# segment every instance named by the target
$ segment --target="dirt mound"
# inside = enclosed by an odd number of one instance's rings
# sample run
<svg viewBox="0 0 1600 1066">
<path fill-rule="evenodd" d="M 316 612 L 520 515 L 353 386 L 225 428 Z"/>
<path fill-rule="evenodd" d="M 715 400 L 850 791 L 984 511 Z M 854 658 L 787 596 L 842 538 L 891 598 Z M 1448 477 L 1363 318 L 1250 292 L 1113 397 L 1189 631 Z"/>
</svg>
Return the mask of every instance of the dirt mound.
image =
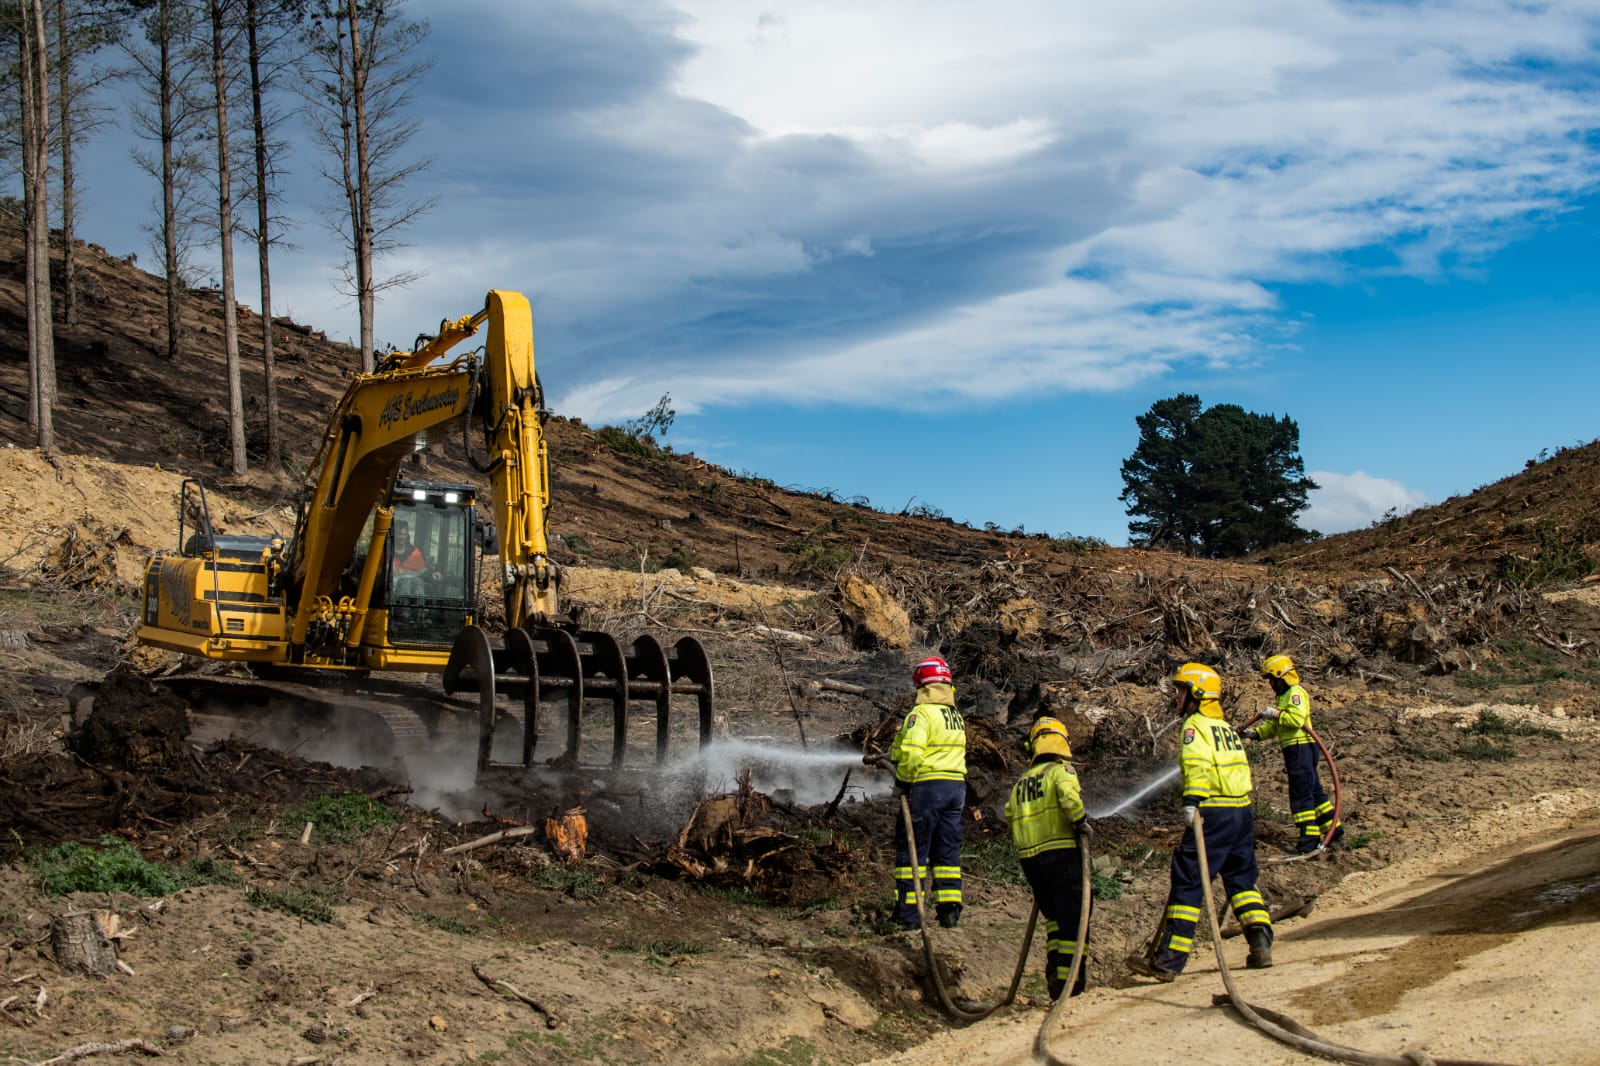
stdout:
<svg viewBox="0 0 1600 1066">
<path fill-rule="evenodd" d="M 229 807 L 243 797 L 277 804 L 334 789 L 390 794 L 405 791 L 381 773 L 370 770 L 345 770 L 304 761 L 231 739 L 198 751 L 190 742 L 185 704 L 132 670 L 123 667 L 105 678 L 82 725 L 63 739 L 66 753 L 11 757 L 0 761 L 0 831 L 26 843 L 50 843 L 66 840 L 92 841 L 107 833 L 144 833 L 156 828 L 171 828 Z"/>
</svg>

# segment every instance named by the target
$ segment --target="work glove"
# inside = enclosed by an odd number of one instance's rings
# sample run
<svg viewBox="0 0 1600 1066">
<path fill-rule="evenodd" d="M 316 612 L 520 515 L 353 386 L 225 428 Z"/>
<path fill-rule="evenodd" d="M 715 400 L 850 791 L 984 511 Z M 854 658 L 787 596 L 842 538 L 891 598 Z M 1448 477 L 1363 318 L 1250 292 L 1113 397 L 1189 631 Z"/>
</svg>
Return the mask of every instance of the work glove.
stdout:
<svg viewBox="0 0 1600 1066">
<path fill-rule="evenodd" d="M 1259 734 L 1256 728 L 1252 726 L 1247 726 L 1239 729 L 1239 735 L 1244 738 L 1254 740 L 1259 738 Z"/>
<path fill-rule="evenodd" d="M 1192 828 L 1194 826 L 1198 812 L 1197 806 L 1185 804 L 1183 808 L 1186 825 Z"/>
<path fill-rule="evenodd" d="M 1281 711 L 1275 707 L 1262 710 L 1259 714 L 1260 718 L 1270 721 L 1275 720 L 1280 717 Z"/>
<path fill-rule="evenodd" d="M 877 767 L 883 758 L 883 754 L 865 753 L 862 758 L 863 765 L 870 767 Z"/>
</svg>

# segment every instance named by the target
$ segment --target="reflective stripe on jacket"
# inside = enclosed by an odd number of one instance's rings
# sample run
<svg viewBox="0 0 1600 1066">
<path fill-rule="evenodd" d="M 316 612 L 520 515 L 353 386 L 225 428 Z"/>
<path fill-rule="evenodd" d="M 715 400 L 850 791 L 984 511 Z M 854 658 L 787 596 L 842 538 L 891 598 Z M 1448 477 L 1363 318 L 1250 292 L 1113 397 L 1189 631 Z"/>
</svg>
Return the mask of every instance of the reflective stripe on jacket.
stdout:
<svg viewBox="0 0 1600 1066">
<path fill-rule="evenodd" d="M 1277 708 L 1280 713 L 1276 719 L 1260 721 L 1256 726 L 1257 734 L 1262 739 L 1277 739 L 1281 748 L 1315 743 L 1311 733 L 1311 702 L 1307 693 L 1300 685 L 1291 685 L 1277 700 Z"/>
<path fill-rule="evenodd" d="M 966 741 L 964 719 L 955 708 L 953 687 L 946 684 L 932 684 L 918 689 L 915 705 L 908 714 L 891 747 L 891 757 L 895 763 L 897 780 L 910 784 L 934 780 L 964 780 L 966 767 Z"/>
<path fill-rule="evenodd" d="M 1045 759 L 1029 768 L 1014 785 L 1004 809 L 1019 857 L 1030 858 L 1051 850 L 1074 848 L 1078 846 L 1076 825 L 1086 817 L 1078 777 L 1071 765 L 1058 759 Z"/>
<path fill-rule="evenodd" d="M 1180 759 L 1184 802 L 1198 801 L 1200 807 L 1247 807 L 1251 804 L 1252 777 L 1243 743 L 1233 728 L 1222 719 L 1206 716 L 1196 712 L 1184 721 Z"/>
</svg>

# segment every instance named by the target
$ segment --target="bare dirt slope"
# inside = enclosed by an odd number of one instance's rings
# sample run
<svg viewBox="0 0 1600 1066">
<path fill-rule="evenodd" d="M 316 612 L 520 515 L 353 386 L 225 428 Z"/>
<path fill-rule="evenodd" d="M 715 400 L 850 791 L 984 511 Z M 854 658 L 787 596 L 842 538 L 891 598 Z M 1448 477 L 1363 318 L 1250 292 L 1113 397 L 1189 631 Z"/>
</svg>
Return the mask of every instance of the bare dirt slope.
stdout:
<svg viewBox="0 0 1600 1066">
<path fill-rule="evenodd" d="M 892 817 L 886 783 L 851 765 L 864 747 L 880 747 L 907 704 L 906 673 L 914 656 L 936 649 L 953 663 L 970 736 L 966 917 L 937 938 L 947 977 L 963 997 L 996 998 L 1009 980 L 1029 906 L 999 813 L 1029 721 L 1043 710 L 1068 719 L 1090 810 L 1102 814 L 1171 768 L 1174 740 L 1162 679 L 1187 658 L 1218 665 L 1232 713 L 1245 718 L 1269 698 L 1255 670 L 1264 654 L 1287 650 L 1301 663 L 1340 771 L 1348 840 L 1323 860 L 1265 865 L 1260 887 L 1280 910 L 1315 898 L 1313 913 L 1282 922 L 1278 968 L 1242 976 L 1252 998 L 1367 1050 L 1526 1063 L 1597 1062 L 1580 983 L 1600 877 L 1589 829 L 1596 807 L 1600 608 L 1592 582 L 1596 445 L 1564 450 L 1481 492 L 1367 531 L 1249 561 L 1213 562 L 960 525 L 791 489 L 551 418 L 555 534 L 570 597 L 605 629 L 698 635 L 711 651 L 721 694 L 713 757 L 695 762 L 684 726 L 675 732 L 673 774 L 535 776 L 474 790 L 463 756 L 358 770 L 191 730 L 206 717 L 152 680 L 182 665 L 131 644 L 142 560 L 174 542 L 177 482 L 203 474 L 225 532 L 287 529 L 300 475 L 354 356 L 303 325 L 287 331 L 284 468 L 225 475 L 220 399 L 195 390 L 219 379 L 219 306 L 200 293 L 188 305 L 195 352 L 179 366 L 162 360 L 156 282 L 115 257 L 91 255 L 84 322 L 61 331 L 60 453 L 27 450 L 17 250 L 0 237 L 0 442 L 0 620 L 0 1056 L 35 1063 L 96 1043 L 142 1042 L 181 1062 L 855 1063 L 895 1056 L 1020 1061 L 1045 1006 L 1037 945 L 1016 1011 L 959 1031 L 938 1010 L 919 941 L 886 931 Z M 1090 994 L 1070 1009 L 1066 1044 L 1081 1061 L 1147 1061 L 1153 1048 L 1202 1061 L 1303 1062 L 1208 1006 L 1218 982 L 1203 953 L 1181 984 L 1147 987 L 1122 964 L 1159 917 L 1180 822 L 1172 789 L 1100 823 Z M 49 944 L 51 919 L 78 908 L 116 913 L 124 968 L 102 978 L 65 973 Z M 1255 749 L 1261 855 L 1275 859 L 1292 837 L 1277 754 Z M 864 579 L 906 613 L 906 642 L 873 636 L 845 606 L 847 578 Z M 563 854 L 562 816 L 579 806 L 589 833 L 581 858 Z M 425 476 L 470 477 L 457 443 L 426 459 Z M 108 674 L 88 716 L 67 708 Z M 118 863 L 118 890 L 81 890 Z"/>
</svg>

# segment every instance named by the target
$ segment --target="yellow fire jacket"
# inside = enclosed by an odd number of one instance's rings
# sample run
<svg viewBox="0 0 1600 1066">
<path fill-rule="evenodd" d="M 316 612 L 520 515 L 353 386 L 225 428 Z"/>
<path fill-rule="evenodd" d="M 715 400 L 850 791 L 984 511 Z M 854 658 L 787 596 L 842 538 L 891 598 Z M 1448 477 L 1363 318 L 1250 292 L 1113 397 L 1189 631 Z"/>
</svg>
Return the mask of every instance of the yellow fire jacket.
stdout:
<svg viewBox="0 0 1600 1066">
<path fill-rule="evenodd" d="M 1254 726 L 1260 739 L 1277 739 L 1281 748 L 1315 743 L 1311 733 L 1311 703 L 1308 693 L 1299 685 L 1291 685 L 1277 700 L 1276 706 L 1280 713 L 1276 719 L 1264 719 Z"/>
<path fill-rule="evenodd" d="M 920 687 L 917 692 L 916 702 L 893 741 L 890 754 L 895 763 L 897 781 L 908 784 L 936 780 L 964 780 L 966 767 L 966 743 L 964 719 L 956 709 L 953 686 L 938 683 Z"/>
<path fill-rule="evenodd" d="M 1070 763 L 1057 759 L 1044 759 L 1029 768 L 1018 780 L 1012 789 L 1004 810 L 1019 857 L 1030 858 L 1049 851 L 1078 847 L 1077 826 L 1086 816 L 1077 775 Z"/>
<path fill-rule="evenodd" d="M 1185 805 L 1197 802 L 1200 807 L 1245 807 L 1251 804 L 1252 777 L 1244 745 L 1237 733 L 1226 721 L 1196 712 L 1184 720 L 1180 763 Z"/>
</svg>

